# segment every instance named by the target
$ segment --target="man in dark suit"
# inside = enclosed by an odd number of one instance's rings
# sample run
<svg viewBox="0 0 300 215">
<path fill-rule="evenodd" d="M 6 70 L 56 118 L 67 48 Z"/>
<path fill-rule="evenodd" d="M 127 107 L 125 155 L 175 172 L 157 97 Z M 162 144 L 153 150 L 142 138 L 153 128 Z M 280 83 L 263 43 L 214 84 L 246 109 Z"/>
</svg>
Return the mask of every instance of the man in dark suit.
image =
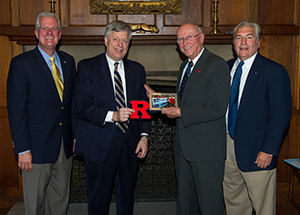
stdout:
<svg viewBox="0 0 300 215">
<path fill-rule="evenodd" d="M 38 41 L 38 45 L 34 50 L 26 52 L 12 59 L 7 81 L 7 103 L 8 113 L 14 147 L 14 152 L 18 154 L 18 164 L 22 172 L 25 207 L 26 214 L 34 215 L 47 214 L 59 215 L 66 214 L 69 199 L 70 179 L 72 163 L 72 151 L 76 126 L 76 111 L 73 111 L 73 83 L 75 79 L 75 63 L 73 57 L 61 51 L 55 51 L 58 42 L 61 37 L 60 23 L 57 17 L 53 14 L 45 12 L 37 16 L 35 34 Z M 49 60 L 54 59 L 54 64 Z M 55 77 L 60 77 L 60 79 L 55 79 Z"/>
<path fill-rule="evenodd" d="M 83 60 L 78 63 L 78 74 L 75 85 L 75 94 L 79 118 L 78 132 L 75 153 L 85 158 L 88 197 L 88 211 L 89 215 L 98 214 L 108 215 L 109 211 L 109 206 L 114 185 L 116 193 L 117 213 L 121 215 L 133 215 L 134 191 L 139 159 L 146 157 L 148 145 L 148 137 L 150 130 L 150 123 L 143 120 L 130 119 L 131 114 L 135 111 L 131 108 L 131 101 L 138 100 L 146 100 L 147 97 L 144 86 L 145 80 L 145 71 L 143 66 L 138 63 L 124 58 L 128 50 L 131 37 L 131 30 L 128 24 L 122 21 L 115 20 L 106 27 L 104 42 L 106 47 L 106 52 L 95 57 Z"/>
<path fill-rule="evenodd" d="M 228 61 L 231 72 L 232 83 L 231 86 L 231 96 L 228 110 L 228 114 L 227 157 L 225 165 L 224 190 L 224 195 L 227 215 L 252 215 L 253 211 L 257 215 L 276 215 L 276 169 L 280 148 L 290 123 L 291 113 L 291 98 L 290 83 L 288 73 L 284 67 L 260 55 L 258 51 L 260 44 L 260 27 L 257 23 L 242 21 L 235 27 L 234 31 L 233 40 L 234 48 L 238 58 Z M 236 79 L 239 75 L 241 80 Z"/>
<path fill-rule="evenodd" d="M 181 26 L 177 32 L 177 42 L 182 53 L 189 58 L 183 62 L 180 67 L 177 84 L 177 89 L 179 101 L 179 107 L 164 108 L 161 114 L 165 114 L 171 118 L 176 118 L 176 134 L 174 146 L 175 160 L 178 188 L 178 193 L 177 214 L 182 215 L 224 215 L 224 207 L 222 189 L 222 184 L 224 173 L 224 165 L 226 153 L 226 136 L 225 115 L 229 97 L 229 70 L 225 61 L 221 58 L 213 54 L 203 47 L 204 35 L 200 27 L 190 23 Z M 186 82 L 186 76 L 190 76 Z"/>
</svg>

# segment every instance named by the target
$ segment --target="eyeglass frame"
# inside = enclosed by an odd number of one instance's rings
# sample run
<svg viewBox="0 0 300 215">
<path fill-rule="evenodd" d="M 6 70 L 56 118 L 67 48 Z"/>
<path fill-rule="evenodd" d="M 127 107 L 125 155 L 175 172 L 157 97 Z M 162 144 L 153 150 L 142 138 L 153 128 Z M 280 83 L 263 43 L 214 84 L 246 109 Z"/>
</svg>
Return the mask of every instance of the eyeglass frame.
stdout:
<svg viewBox="0 0 300 215">
<path fill-rule="evenodd" d="M 190 35 L 184 38 L 183 37 L 177 38 L 176 42 L 177 40 L 177 43 L 183 43 L 185 39 L 185 41 L 187 41 L 191 40 L 191 39 L 196 37 L 200 35 L 201 34 L 203 33 L 201 32 L 195 35 Z"/>
</svg>

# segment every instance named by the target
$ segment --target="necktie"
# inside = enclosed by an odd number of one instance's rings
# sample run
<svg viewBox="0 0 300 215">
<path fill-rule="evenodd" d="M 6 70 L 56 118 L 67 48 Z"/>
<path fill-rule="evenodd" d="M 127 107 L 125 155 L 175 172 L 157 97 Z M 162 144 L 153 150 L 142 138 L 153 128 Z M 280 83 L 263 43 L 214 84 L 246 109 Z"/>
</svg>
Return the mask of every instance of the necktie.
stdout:
<svg viewBox="0 0 300 215">
<path fill-rule="evenodd" d="M 191 67 L 193 66 L 193 62 L 191 61 L 190 60 L 184 76 L 181 83 L 180 88 L 179 94 L 180 98 L 180 100 L 183 94 L 184 89 L 188 79 L 190 77 L 191 71 Z"/>
<path fill-rule="evenodd" d="M 238 66 L 235 73 L 231 86 L 230 100 L 229 104 L 228 121 L 228 130 L 231 137 L 234 138 L 234 133 L 236 122 L 238 107 L 239 88 L 240 80 L 242 72 L 242 67 L 244 63 L 245 62 L 241 61 Z"/>
<path fill-rule="evenodd" d="M 54 57 L 50 57 L 52 73 L 53 77 L 58 93 L 61 100 L 62 102 L 63 100 L 63 93 L 64 87 L 61 74 L 54 61 Z"/>
<path fill-rule="evenodd" d="M 123 88 L 122 80 L 118 71 L 118 64 L 119 64 L 118 62 L 114 64 L 114 76 L 115 88 L 115 92 L 116 106 L 117 110 L 118 110 L 123 107 L 126 107 L 125 98 Z M 118 122 L 117 125 L 121 133 L 125 133 L 128 128 L 128 124 L 124 122 Z"/>
</svg>

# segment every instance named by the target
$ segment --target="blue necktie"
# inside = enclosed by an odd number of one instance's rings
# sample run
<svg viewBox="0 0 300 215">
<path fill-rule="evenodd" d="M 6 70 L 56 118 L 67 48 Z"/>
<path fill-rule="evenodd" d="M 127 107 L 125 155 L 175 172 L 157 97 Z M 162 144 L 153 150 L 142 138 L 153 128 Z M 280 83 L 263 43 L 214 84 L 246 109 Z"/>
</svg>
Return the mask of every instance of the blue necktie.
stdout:
<svg viewBox="0 0 300 215">
<path fill-rule="evenodd" d="M 124 92 L 123 89 L 122 80 L 118 71 L 118 63 L 117 61 L 114 65 L 114 76 L 115 88 L 115 92 L 116 106 L 117 110 L 118 110 L 123 107 L 126 107 L 125 100 Z M 125 122 L 118 122 L 117 125 L 121 133 L 125 133 L 128 128 L 128 124 Z"/>
<path fill-rule="evenodd" d="M 193 65 L 193 62 L 191 61 L 190 60 L 184 76 L 181 83 L 180 88 L 179 95 L 181 100 L 183 93 L 184 89 L 186 85 L 187 81 L 190 76 L 191 72 L 191 69 Z"/>
<path fill-rule="evenodd" d="M 242 67 L 244 63 L 245 62 L 241 61 L 238 66 L 235 73 L 231 86 L 230 101 L 229 105 L 228 120 L 228 130 L 231 137 L 234 138 L 234 134 L 236 122 L 238 107 L 239 88 L 240 80 L 242 73 Z"/>
</svg>

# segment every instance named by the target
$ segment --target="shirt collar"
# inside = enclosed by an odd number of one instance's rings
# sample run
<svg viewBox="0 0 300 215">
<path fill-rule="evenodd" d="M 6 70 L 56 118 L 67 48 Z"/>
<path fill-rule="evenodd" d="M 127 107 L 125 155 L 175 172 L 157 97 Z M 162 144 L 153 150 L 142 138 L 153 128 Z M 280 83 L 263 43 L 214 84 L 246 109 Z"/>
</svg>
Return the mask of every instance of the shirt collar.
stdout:
<svg viewBox="0 0 300 215">
<path fill-rule="evenodd" d="M 194 66 L 196 64 L 199 58 L 200 58 L 204 51 L 205 47 L 203 47 L 203 48 L 199 54 L 192 60 Z M 189 61 L 191 61 L 190 58 Z"/>
<path fill-rule="evenodd" d="M 47 63 L 49 61 L 51 56 L 49 55 L 38 46 L 38 49 L 45 60 Z M 55 60 L 56 65 L 58 62 L 59 57 L 58 56 L 57 52 L 55 51 L 53 56 Z"/>
<path fill-rule="evenodd" d="M 252 64 L 253 64 L 254 60 L 256 57 L 258 53 L 258 50 L 256 53 L 246 60 L 244 62 L 244 66 L 247 68 L 251 68 Z M 240 58 L 238 58 L 236 62 L 236 66 L 237 65 L 241 62 Z"/>
<path fill-rule="evenodd" d="M 105 54 L 108 64 L 110 65 L 108 66 L 114 68 L 114 64 L 117 62 L 119 63 L 118 67 L 122 69 L 124 68 L 124 64 L 122 59 L 121 61 L 115 61 L 110 58 L 107 54 L 108 53 Z"/>
</svg>

